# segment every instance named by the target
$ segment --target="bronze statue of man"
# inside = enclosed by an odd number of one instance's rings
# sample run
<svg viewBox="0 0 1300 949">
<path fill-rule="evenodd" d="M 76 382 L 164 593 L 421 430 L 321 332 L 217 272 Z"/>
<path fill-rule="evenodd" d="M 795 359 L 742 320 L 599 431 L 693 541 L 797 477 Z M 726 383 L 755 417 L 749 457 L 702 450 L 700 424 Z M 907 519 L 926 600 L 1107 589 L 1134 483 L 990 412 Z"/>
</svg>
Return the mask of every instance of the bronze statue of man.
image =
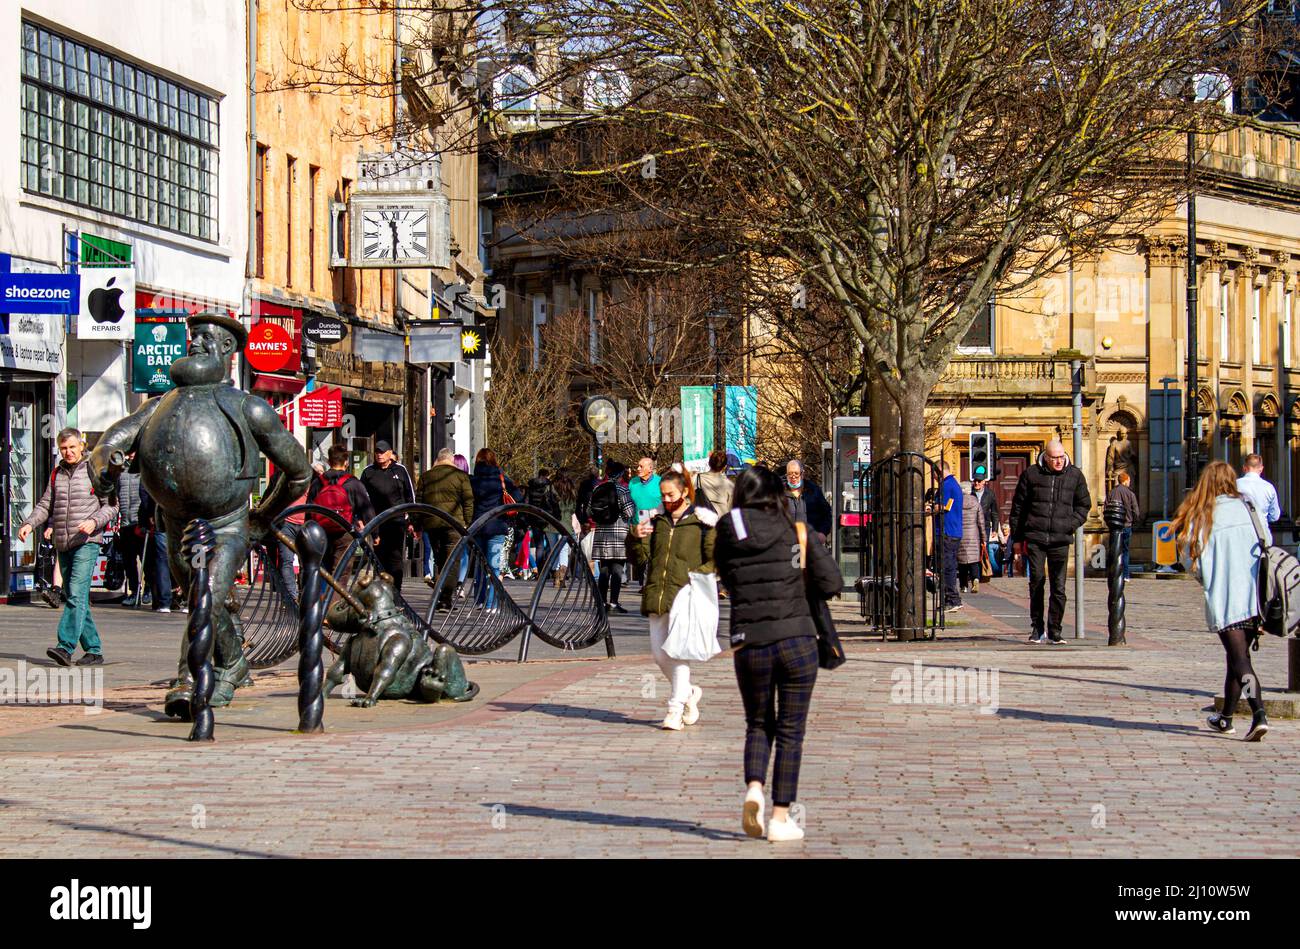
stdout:
<svg viewBox="0 0 1300 949">
<path fill-rule="evenodd" d="M 226 605 L 234 580 L 244 564 L 250 541 L 264 538 L 274 517 L 304 492 L 311 475 L 306 453 L 265 400 L 238 390 L 230 382 L 232 359 L 247 341 L 247 331 L 238 320 L 211 312 L 189 317 L 190 341 L 187 355 L 173 363 L 170 374 L 177 388 L 147 401 L 132 414 L 109 427 L 91 455 L 91 474 L 101 491 L 114 490 L 117 473 L 109 459 L 115 452 L 136 453 L 131 470 L 139 470 L 142 484 L 160 508 L 172 573 L 188 589 L 190 565 L 182 555 L 182 535 L 190 519 L 205 518 L 216 532 L 216 542 L 207 555 L 212 594 L 215 682 L 212 706 L 228 705 L 238 687 L 251 683 L 238 616 Z M 185 662 L 186 645 L 183 641 L 178 673 L 166 697 L 167 714 L 188 719 L 193 685 Z M 261 468 L 259 450 L 275 465 L 276 473 L 257 507 L 250 511 L 249 500 L 257 486 Z"/>
</svg>

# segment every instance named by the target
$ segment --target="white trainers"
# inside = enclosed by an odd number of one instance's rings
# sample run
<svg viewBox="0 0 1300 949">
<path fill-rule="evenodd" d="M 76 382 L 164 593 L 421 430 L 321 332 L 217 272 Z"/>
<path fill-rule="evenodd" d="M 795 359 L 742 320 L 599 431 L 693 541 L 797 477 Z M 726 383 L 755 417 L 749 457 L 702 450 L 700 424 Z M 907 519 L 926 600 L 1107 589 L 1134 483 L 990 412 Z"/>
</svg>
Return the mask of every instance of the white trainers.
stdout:
<svg viewBox="0 0 1300 949">
<path fill-rule="evenodd" d="M 767 823 L 767 839 L 771 842 L 798 841 L 804 838 L 804 831 L 793 821 L 788 818 L 780 821 L 772 820 Z"/>
<path fill-rule="evenodd" d="M 742 828 L 749 837 L 760 838 L 764 836 L 764 813 L 765 801 L 761 787 L 751 787 L 747 789 L 743 804 L 742 819 Z"/>
<path fill-rule="evenodd" d="M 683 715 L 683 710 L 679 708 L 677 709 L 670 709 L 661 724 L 661 728 L 667 730 L 682 730 L 684 726 Z"/>
<path fill-rule="evenodd" d="M 699 703 L 702 697 L 702 690 L 699 686 L 691 685 L 690 694 L 685 703 L 682 719 L 684 724 L 688 726 L 694 725 L 699 719 Z"/>
</svg>

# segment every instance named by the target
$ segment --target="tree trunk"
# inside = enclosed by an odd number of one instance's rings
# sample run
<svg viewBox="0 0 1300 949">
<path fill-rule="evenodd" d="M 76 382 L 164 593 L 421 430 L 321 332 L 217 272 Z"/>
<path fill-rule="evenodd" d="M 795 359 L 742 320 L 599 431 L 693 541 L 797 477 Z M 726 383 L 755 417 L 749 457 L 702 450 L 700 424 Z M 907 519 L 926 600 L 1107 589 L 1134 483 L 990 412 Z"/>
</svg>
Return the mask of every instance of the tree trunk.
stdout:
<svg viewBox="0 0 1300 949">
<path fill-rule="evenodd" d="M 872 375 L 868 384 L 872 438 L 872 460 L 885 459 L 900 449 L 900 415 L 897 404 L 877 375 Z"/>
<path fill-rule="evenodd" d="M 927 542 L 942 545 L 942 535 L 933 529 L 937 521 L 925 514 L 925 492 L 930 480 L 927 466 L 919 458 L 909 457 L 897 467 L 898 477 L 895 488 L 898 493 L 897 509 L 901 512 L 894 572 L 898 590 L 895 608 L 897 633 L 900 640 L 908 641 L 929 635 L 924 628 L 931 619 L 925 612 L 925 571 Z M 931 386 L 919 379 L 905 385 L 898 408 L 901 451 L 924 454 L 924 409 Z M 935 581 L 942 584 L 942 576 L 937 576 Z"/>
</svg>

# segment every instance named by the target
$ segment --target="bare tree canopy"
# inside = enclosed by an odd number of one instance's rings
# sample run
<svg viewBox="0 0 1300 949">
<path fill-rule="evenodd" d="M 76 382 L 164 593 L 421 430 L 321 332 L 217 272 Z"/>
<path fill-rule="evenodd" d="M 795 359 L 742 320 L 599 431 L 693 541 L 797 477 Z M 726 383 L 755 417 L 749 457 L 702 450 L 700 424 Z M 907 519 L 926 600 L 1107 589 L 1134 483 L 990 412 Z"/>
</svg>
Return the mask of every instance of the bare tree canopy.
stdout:
<svg viewBox="0 0 1300 949">
<path fill-rule="evenodd" d="M 1194 99 L 1189 90 L 1210 75 L 1237 84 L 1257 74 L 1278 37 L 1256 17 L 1263 3 L 1222 4 L 1215 0 L 823 0 L 785 4 L 724 0 L 540 0 L 517 6 L 538 39 L 558 43 L 565 74 L 607 77 L 568 127 L 548 131 L 548 148 L 521 147 L 510 157 L 523 165 L 531 161 L 574 210 L 667 227 L 705 247 L 741 247 L 756 260 L 776 263 L 791 298 L 814 288 L 831 301 L 902 412 L 903 447 L 922 448 L 924 402 L 963 334 L 994 292 L 1013 294 L 1077 256 L 1126 240 L 1167 214 L 1186 187 L 1181 136 L 1194 127 L 1209 133 L 1234 120 L 1219 102 Z"/>
</svg>

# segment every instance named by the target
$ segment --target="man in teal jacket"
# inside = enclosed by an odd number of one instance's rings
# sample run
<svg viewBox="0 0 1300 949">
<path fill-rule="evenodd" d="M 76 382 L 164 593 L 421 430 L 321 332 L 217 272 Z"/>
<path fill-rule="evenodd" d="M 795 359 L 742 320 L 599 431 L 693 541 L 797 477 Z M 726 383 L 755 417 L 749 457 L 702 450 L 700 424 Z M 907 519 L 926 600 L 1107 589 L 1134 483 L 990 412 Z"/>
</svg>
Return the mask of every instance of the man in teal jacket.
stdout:
<svg viewBox="0 0 1300 949">
<path fill-rule="evenodd" d="M 629 489 L 637 511 L 637 520 L 640 521 L 642 512 L 658 509 L 661 503 L 660 477 L 654 470 L 654 461 L 648 457 L 643 457 L 638 461 L 636 476 L 629 481 Z"/>
</svg>

